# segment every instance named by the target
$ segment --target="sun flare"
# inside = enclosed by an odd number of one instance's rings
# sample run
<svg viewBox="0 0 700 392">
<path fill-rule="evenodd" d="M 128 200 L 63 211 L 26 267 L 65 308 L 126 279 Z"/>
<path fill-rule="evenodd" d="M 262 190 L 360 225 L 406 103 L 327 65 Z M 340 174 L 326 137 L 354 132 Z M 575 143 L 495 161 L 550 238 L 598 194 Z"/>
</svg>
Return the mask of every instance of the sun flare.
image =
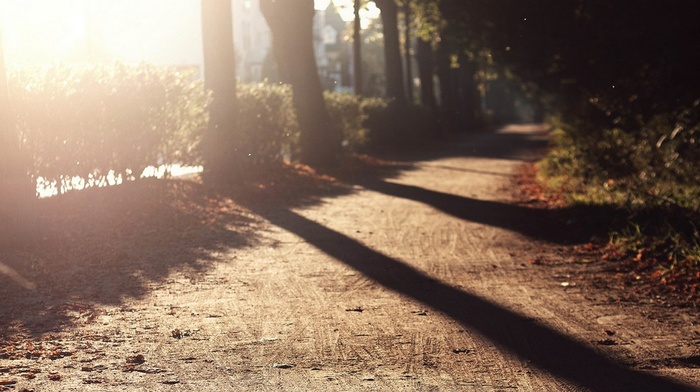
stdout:
<svg viewBox="0 0 700 392">
<path fill-rule="evenodd" d="M 146 62 L 170 65 L 197 63 L 200 59 L 199 22 L 199 2 L 190 0 L 150 0 L 146 1 L 130 0 L 111 1 L 103 0 L 1 0 L 0 5 L 0 21 L 4 34 L 5 57 L 8 64 L 16 66 L 31 66 L 57 63 L 113 62 L 117 60 L 131 63 Z"/>
<path fill-rule="evenodd" d="M 201 64 L 202 56 L 200 2 L 193 0 L 0 0 L 0 27 L 3 31 L 5 60 L 8 65 L 17 67 L 46 65 L 56 63 L 111 63 L 118 61 L 129 63 L 149 63 L 161 65 L 188 66 Z M 349 22 L 353 17 L 353 0 L 315 0 L 315 9 L 324 9 L 333 3 L 343 19 Z M 373 1 L 361 10 L 364 27 L 379 16 L 379 11 Z M 232 0 L 236 2 L 248 2 L 251 0 Z"/>
</svg>

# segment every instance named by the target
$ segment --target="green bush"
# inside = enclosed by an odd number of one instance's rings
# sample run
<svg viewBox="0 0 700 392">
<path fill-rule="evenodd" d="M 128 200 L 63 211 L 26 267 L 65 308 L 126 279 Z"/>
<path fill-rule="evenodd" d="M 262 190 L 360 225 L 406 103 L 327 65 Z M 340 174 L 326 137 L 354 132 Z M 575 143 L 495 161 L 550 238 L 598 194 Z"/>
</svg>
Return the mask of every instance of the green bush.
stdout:
<svg viewBox="0 0 700 392">
<path fill-rule="evenodd" d="M 554 135 L 554 146 L 540 163 L 541 173 L 547 183 L 570 198 L 571 203 L 584 204 L 603 204 L 612 207 L 623 214 L 625 221 L 619 223 L 624 229 L 610 235 L 612 245 L 641 243 L 650 257 L 663 262 L 664 268 L 673 268 L 682 265 L 698 268 L 700 257 L 700 174 L 697 169 L 700 158 L 698 139 L 700 132 L 700 102 L 677 112 L 654 116 L 634 129 L 611 128 L 591 132 L 584 127 L 577 127 L 575 122 L 559 123 Z"/>
<path fill-rule="evenodd" d="M 61 65 L 38 72 L 18 72 L 10 76 L 11 96 L 23 149 L 32 162 L 29 173 L 34 180 L 40 177 L 48 184 L 68 187 L 73 177 L 81 177 L 88 186 L 104 184 L 112 171 L 114 177 L 125 179 L 138 178 L 146 167 L 172 164 L 197 165 L 200 161 L 194 149 L 207 123 L 206 107 L 210 99 L 201 82 L 192 81 L 192 73 L 145 65 L 135 66 L 117 64 L 113 66 L 66 67 Z"/>
<path fill-rule="evenodd" d="M 325 92 L 324 95 L 327 107 L 332 123 L 340 126 L 342 131 L 342 145 L 345 150 L 355 150 L 365 145 L 367 141 L 368 131 L 364 124 L 367 118 L 364 104 L 366 100 L 354 95 L 345 93 Z"/>
<path fill-rule="evenodd" d="M 147 167 L 176 164 L 191 166 L 202 165 L 200 142 L 208 123 L 208 106 L 212 97 L 191 73 L 147 65 L 132 66 L 117 64 L 113 66 L 54 67 L 38 72 L 23 71 L 11 75 L 10 83 L 12 100 L 22 147 L 30 162 L 27 172 L 33 180 L 42 179 L 45 186 L 54 186 L 60 191 L 72 189 L 75 177 L 79 179 L 77 186 L 93 186 L 139 178 Z M 299 151 L 299 130 L 289 85 L 260 84 L 238 84 L 238 128 L 233 135 L 235 146 L 231 154 L 242 154 L 252 176 L 284 163 L 295 161 Z M 415 140 L 432 128 L 433 117 L 419 107 L 395 108 L 378 98 L 365 99 L 341 93 L 326 93 L 325 100 L 332 122 L 342 128 L 343 144 L 346 150 L 358 149 L 370 140 L 374 143 L 404 144 Z"/>
<path fill-rule="evenodd" d="M 555 145 L 541 165 L 549 177 L 561 176 L 575 178 L 582 184 L 582 191 L 590 192 L 592 188 L 605 188 L 604 192 L 612 195 L 616 193 L 625 194 L 628 203 L 643 205 L 670 204 L 700 212 L 700 179 L 697 165 L 700 161 L 699 137 L 700 133 L 700 100 L 692 106 L 676 112 L 656 116 L 632 129 L 613 128 L 591 131 L 579 126 L 574 122 L 556 124 L 559 129 L 555 135 Z"/>
<path fill-rule="evenodd" d="M 256 84 L 238 84 L 239 130 L 236 144 L 240 150 L 244 152 L 249 160 L 249 167 L 264 170 L 280 164 L 285 160 L 294 160 L 298 153 L 299 129 L 292 101 L 290 86 L 260 83 Z"/>
</svg>

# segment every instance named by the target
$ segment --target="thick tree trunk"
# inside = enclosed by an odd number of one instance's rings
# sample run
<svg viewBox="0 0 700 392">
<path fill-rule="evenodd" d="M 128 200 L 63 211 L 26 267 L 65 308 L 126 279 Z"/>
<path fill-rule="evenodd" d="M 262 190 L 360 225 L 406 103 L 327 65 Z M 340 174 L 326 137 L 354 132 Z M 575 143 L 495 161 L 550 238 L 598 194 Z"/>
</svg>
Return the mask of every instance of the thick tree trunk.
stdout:
<svg viewBox="0 0 700 392">
<path fill-rule="evenodd" d="M 314 166 L 335 164 L 340 147 L 340 133 L 331 123 L 324 100 L 313 47 L 313 31 L 314 3 L 310 0 L 261 0 L 260 7 L 272 33 L 273 50 L 279 67 L 282 80 L 292 85 L 294 103 L 301 132 L 300 140 L 301 154 L 300 161 Z"/>
<path fill-rule="evenodd" d="M 0 28 L 0 248 L 12 244 L 21 238 L 26 233 L 27 214 L 31 209 L 31 205 L 36 196 L 36 191 L 27 172 L 26 160 L 22 155 L 11 108 L 5 69 L 2 31 Z"/>
<path fill-rule="evenodd" d="M 395 0 L 376 0 L 375 2 L 381 11 L 384 39 L 385 70 L 386 86 L 386 93 L 388 98 L 392 98 L 397 106 L 405 106 L 407 101 L 404 89 L 404 76 L 402 64 L 402 59 L 400 47 L 398 25 L 398 7 Z"/>
<path fill-rule="evenodd" d="M 361 50 L 362 46 L 361 39 L 361 21 L 359 12 L 361 0 L 354 0 L 354 15 L 353 38 L 353 61 L 354 91 L 356 95 L 363 95 L 362 86 L 363 85 L 362 78 L 362 59 Z"/>
<path fill-rule="evenodd" d="M 420 89 L 421 102 L 424 106 L 434 111 L 437 107 L 435 95 L 433 77 L 435 68 L 433 50 L 431 43 L 417 38 L 416 51 L 418 66 L 418 74 L 420 81 L 421 91 Z"/>
<path fill-rule="evenodd" d="M 232 14 L 231 2 L 227 0 L 201 0 L 202 26 L 204 65 L 205 86 L 212 92 L 213 100 L 210 106 L 210 119 L 208 129 L 202 140 L 206 176 L 218 181 L 238 178 L 246 172 L 245 159 L 248 153 L 237 136 L 238 131 L 237 122 L 235 55 L 233 43 Z"/>
</svg>

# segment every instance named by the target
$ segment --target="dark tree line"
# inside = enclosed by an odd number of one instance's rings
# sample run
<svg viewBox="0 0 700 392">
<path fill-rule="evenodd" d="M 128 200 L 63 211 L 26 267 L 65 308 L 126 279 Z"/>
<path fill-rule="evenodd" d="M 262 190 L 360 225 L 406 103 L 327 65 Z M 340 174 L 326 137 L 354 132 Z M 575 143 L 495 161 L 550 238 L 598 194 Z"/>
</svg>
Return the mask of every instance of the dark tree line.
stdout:
<svg viewBox="0 0 700 392">
<path fill-rule="evenodd" d="M 488 53 L 495 64 L 515 76 L 523 83 L 530 82 L 532 91 L 547 99 L 551 109 L 564 114 L 584 116 L 597 125 L 634 126 L 641 119 L 689 105 L 700 96 L 700 78 L 696 77 L 697 65 L 692 55 L 700 50 L 700 26 L 695 20 L 695 3 L 691 1 L 650 2 L 587 0 L 564 1 L 442 0 L 437 3 L 445 24 L 441 31 L 441 44 L 449 42 L 451 52 L 458 56 Z M 417 0 L 425 4 L 436 3 L 429 0 Z"/>
</svg>

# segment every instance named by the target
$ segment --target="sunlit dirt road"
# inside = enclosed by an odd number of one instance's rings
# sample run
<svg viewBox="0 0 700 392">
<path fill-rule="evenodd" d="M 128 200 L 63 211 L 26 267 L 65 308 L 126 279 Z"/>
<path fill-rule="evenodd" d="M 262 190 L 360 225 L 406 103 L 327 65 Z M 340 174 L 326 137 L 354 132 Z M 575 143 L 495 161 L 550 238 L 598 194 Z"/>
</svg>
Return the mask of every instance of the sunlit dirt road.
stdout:
<svg viewBox="0 0 700 392">
<path fill-rule="evenodd" d="M 256 239 L 245 246 L 219 246 L 206 249 L 207 259 L 182 265 L 146 282 L 138 295 L 128 292 L 111 301 L 91 302 L 85 297 L 74 300 L 91 308 L 87 311 L 76 310 L 71 325 L 60 327 L 47 339 L 72 355 L 51 357 L 0 359 L 0 379 L 13 382 L 6 388 L 43 390 L 292 391 L 700 391 L 700 331 L 696 313 L 686 309 L 665 310 L 651 304 L 610 301 L 570 263 L 556 252 L 561 226 L 551 225 L 549 214 L 512 203 L 511 177 L 522 162 L 535 159 L 545 146 L 546 134 L 537 126 L 510 126 L 497 133 L 472 135 L 444 150 L 415 157 L 411 168 L 387 177 L 360 177 L 344 182 L 344 192 L 294 206 L 248 202 Z M 18 368 L 36 369 L 32 378 Z M 61 303 L 72 303 L 67 295 Z"/>
</svg>

